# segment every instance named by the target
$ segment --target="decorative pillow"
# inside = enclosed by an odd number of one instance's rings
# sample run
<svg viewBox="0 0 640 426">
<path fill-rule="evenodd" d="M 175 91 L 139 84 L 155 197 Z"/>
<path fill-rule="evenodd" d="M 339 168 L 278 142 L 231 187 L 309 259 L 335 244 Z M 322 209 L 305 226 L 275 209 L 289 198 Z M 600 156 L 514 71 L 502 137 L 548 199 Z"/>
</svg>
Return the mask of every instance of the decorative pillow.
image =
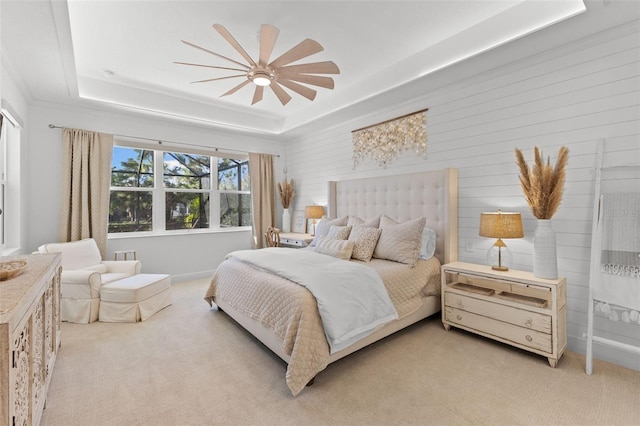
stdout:
<svg viewBox="0 0 640 426">
<path fill-rule="evenodd" d="M 326 255 L 332 256 L 340 259 L 347 260 L 351 258 L 354 247 L 354 242 L 345 240 L 340 240 L 327 237 L 320 237 L 317 244 L 315 248 L 315 252 Z"/>
<path fill-rule="evenodd" d="M 355 216 L 349 216 L 348 219 L 347 226 L 361 226 L 378 228 L 379 226 L 380 216 L 376 216 L 372 218 L 366 219 L 368 220 L 363 220 Z"/>
<path fill-rule="evenodd" d="M 424 217 L 404 222 L 400 224 L 386 216 L 382 216 L 380 222 L 380 228 L 382 231 L 373 255 L 376 258 L 385 259 L 407 264 L 411 266 L 415 265 L 419 253 L 422 234 L 426 220 Z"/>
<path fill-rule="evenodd" d="M 436 247 L 436 233 L 433 229 L 425 227 L 423 230 L 422 235 L 421 241 L 420 250 L 418 257 L 426 260 L 430 259 L 434 255 Z"/>
<path fill-rule="evenodd" d="M 328 233 L 327 232 L 327 237 L 339 240 L 347 240 L 351 231 L 352 227 L 350 226 L 331 226 Z"/>
<path fill-rule="evenodd" d="M 315 236 L 313 240 L 310 245 L 312 247 L 316 246 L 317 242 L 319 238 L 327 235 L 332 225 L 333 226 L 345 226 L 347 222 L 347 216 L 342 217 L 331 220 L 327 218 L 322 218 L 316 227 L 315 232 Z"/>
<path fill-rule="evenodd" d="M 353 249 L 352 258 L 366 262 L 370 261 L 379 238 L 381 231 L 379 228 L 375 228 L 362 226 L 355 226 L 352 230 L 349 236 L 349 241 L 351 241 L 355 244 Z"/>
</svg>

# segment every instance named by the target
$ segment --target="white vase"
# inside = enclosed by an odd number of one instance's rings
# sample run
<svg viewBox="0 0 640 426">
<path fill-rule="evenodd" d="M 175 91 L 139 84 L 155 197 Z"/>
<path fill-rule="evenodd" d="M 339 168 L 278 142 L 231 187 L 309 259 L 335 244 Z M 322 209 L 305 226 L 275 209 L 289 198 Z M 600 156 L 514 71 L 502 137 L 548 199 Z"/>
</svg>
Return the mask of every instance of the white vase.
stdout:
<svg viewBox="0 0 640 426">
<path fill-rule="evenodd" d="M 534 233 L 534 248 L 533 273 L 537 278 L 552 279 L 557 279 L 557 265 L 556 242 L 555 233 L 551 226 L 551 221 L 548 219 L 539 219 L 537 222 L 537 227 Z"/>
<path fill-rule="evenodd" d="M 282 227 L 282 232 L 290 232 L 291 230 L 291 220 L 289 210 L 290 209 L 286 208 L 284 210 L 283 208 Z"/>
</svg>

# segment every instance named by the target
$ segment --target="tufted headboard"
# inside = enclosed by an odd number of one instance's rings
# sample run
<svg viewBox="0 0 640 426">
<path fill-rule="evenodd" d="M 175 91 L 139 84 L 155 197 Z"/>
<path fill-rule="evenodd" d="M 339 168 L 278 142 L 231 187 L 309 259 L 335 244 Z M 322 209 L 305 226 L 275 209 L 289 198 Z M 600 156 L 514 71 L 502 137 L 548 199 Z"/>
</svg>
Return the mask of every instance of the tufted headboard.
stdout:
<svg viewBox="0 0 640 426">
<path fill-rule="evenodd" d="M 328 212 L 330 217 L 337 217 L 352 215 L 365 219 L 379 215 L 386 215 L 400 222 L 426 216 L 426 226 L 436 231 L 437 239 L 435 255 L 443 264 L 456 261 L 458 253 L 458 217 L 457 198 L 458 192 L 457 169 L 450 169 L 391 176 L 329 182 L 329 199 Z"/>
</svg>

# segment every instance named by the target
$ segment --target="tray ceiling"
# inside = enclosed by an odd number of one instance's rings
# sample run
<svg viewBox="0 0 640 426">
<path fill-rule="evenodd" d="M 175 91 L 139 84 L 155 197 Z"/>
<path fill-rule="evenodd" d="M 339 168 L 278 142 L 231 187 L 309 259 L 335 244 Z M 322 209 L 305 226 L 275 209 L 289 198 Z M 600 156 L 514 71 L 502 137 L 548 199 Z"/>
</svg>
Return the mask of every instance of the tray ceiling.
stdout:
<svg viewBox="0 0 640 426">
<path fill-rule="evenodd" d="M 95 102 L 219 126 L 275 135 L 284 133 L 324 116 L 360 103 L 371 97 L 391 90 L 444 67 L 584 11 L 584 5 L 581 0 L 549 1 L 236 1 L 2 1 L 3 63 L 7 63 L 20 78 L 32 98 L 60 102 Z M 234 79 L 195 84 L 190 82 L 232 74 L 221 70 L 177 65 L 174 61 L 202 63 L 219 66 L 230 66 L 225 61 L 181 43 L 186 40 L 236 60 L 243 59 L 211 26 L 216 23 L 223 24 L 252 57 L 258 58 L 260 25 L 266 23 L 279 27 L 280 33 L 272 57 L 276 57 L 306 38 L 317 40 L 325 50 L 297 63 L 333 61 L 341 68 L 333 90 L 318 88 L 314 102 L 292 93 L 293 99 L 284 107 L 272 92 L 265 90 L 263 102 L 251 105 L 254 90 L 251 83 L 231 96 L 219 97 L 242 80 Z"/>
</svg>

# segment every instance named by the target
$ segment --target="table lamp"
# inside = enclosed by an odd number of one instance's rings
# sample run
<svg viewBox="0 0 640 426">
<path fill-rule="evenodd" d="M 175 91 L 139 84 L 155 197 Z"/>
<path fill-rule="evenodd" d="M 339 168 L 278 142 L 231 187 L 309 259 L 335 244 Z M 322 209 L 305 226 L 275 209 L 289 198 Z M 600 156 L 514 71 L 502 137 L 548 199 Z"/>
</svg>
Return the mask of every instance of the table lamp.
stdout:
<svg viewBox="0 0 640 426">
<path fill-rule="evenodd" d="M 305 206 L 305 219 L 312 219 L 313 228 L 313 232 L 311 233 L 312 237 L 315 233 L 316 220 L 322 218 L 324 214 L 324 207 L 316 205 L 310 206 Z"/>
<path fill-rule="evenodd" d="M 524 236 L 521 217 L 520 213 L 504 212 L 500 210 L 496 212 L 481 213 L 479 236 L 498 239 L 491 247 L 486 257 L 493 270 L 504 271 L 508 271 L 510 265 L 512 260 L 512 255 L 505 244 L 501 239 L 514 238 L 521 238 Z"/>
</svg>

